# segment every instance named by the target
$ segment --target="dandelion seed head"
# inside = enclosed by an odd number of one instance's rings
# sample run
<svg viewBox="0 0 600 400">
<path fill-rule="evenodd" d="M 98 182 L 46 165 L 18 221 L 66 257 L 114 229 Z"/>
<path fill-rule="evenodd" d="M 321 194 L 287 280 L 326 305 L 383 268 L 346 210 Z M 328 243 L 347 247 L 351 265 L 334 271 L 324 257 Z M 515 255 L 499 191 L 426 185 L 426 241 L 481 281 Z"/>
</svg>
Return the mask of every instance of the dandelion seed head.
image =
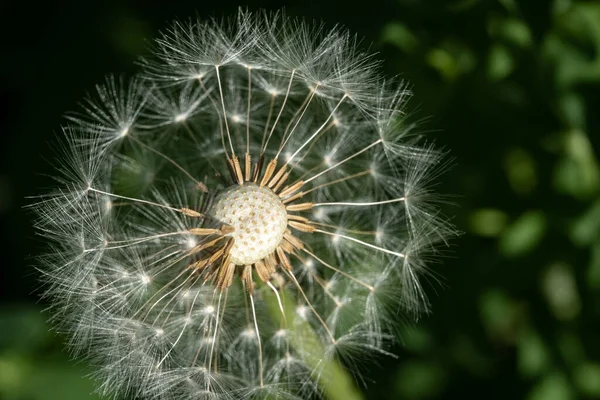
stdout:
<svg viewBox="0 0 600 400">
<path fill-rule="evenodd" d="M 247 338 L 255 338 L 256 336 L 256 335 L 255 331 L 251 328 L 246 328 L 242 333 L 243 336 Z"/>
<path fill-rule="evenodd" d="M 212 337 L 204 337 L 201 339 L 201 343 L 204 345 L 211 345 L 216 340 Z"/>
<path fill-rule="evenodd" d="M 331 240 L 334 245 L 336 245 L 340 243 L 340 236 L 336 234 L 333 235 Z"/>
<path fill-rule="evenodd" d="M 109 212 L 113 207 L 113 202 L 108 198 L 107 197 L 104 201 L 104 210 L 105 212 Z"/>
<path fill-rule="evenodd" d="M 140 281 L 141 281 L 143 285 L 147 285 L 151 283 L 151 279 L 150 276 L 144 274 L 140 276 Z"/>
<path fill-rule="evenodd" d="M 286 336 L 286 331 L 284 329 L 280 329 L 276 331 L 275 336 L 278 337 L 282 337 Z"/>
<path fill-rule="evenodd" d="M 192 237 L 189 237 L 185 242 L 186 247 L 191 250 L 192 249 L 197 245 L 197 241 Z"/>
<path fill-rule="evenodd" d="M 306 319 L 308 315 L 309 311 L 309 309 L 307 306 L 301 305 L 296 308 L 296 312 L 298 316 L 299 316 L 303 319 Z"/>
<path fill-rule="evenodd" d="M 56 189 L 34 204 L 36 228 L 51 245 L 40 261 L 53 323 L 70 338 L 68 344 L 77 356 L 87 356 L 94 364 L 100 392 L 108 396 L 171 400 L 205 398 L 318 398 L 321 394 L 320 369 L 342 359 L 355 375 L 364 358 L 385 354 L 395 323 L 405 314 L 415 318 L 430 309 L 422 279 L 435 276 L 428 263 L 456 232 L 437 209 L 440 198 L 430 185 L 445 167 L 444 154 L 408 135 L 415 127 L 406 121 L 404 106 L 410 94 L 403 83 L 383 78 L 376 59 L 360 50 L 357 39 L 341 28 L 327 29 L 279 14 L 239 12 L 234 19 L 176 22 L 159 36 L 151 53 L 141 61 L 139 77 L 109 77 L 86 97 L 79 112 L 71 114 L 56 161 Z"/>
<path fill-rule="evenodd" d="M 210 305 L 203 308 L 202 311 L 205 314 L 212 314 L 216 311 L 215 310 L 214 306 Z"/>
<path fill-rule="evenodd" d="M 315 210 L 314 209 L 313 214 L 314 218 L 318 221 L 324 221 L 326 217 L 326 213 L 324 209 L 320 208 Z"/>
<path fill-rule="evenodd" d="M 180 114 L 179 114 L 174 117 L 174 121 L 177 122 L 183 122 L 188 118 L 188 114 L 186 113 L 182 113 Z"/>
</svg>

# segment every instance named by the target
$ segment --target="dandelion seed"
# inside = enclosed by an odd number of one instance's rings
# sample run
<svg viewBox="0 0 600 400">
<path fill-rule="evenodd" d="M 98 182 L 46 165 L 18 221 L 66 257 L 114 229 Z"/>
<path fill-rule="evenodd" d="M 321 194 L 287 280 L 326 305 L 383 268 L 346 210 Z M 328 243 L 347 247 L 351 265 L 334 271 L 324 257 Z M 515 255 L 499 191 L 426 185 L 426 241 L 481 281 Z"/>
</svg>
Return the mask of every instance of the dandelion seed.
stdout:
<svg viewBox="0 0 600 400">
<path fill-rule="evenodd" d="M 188 117 L 189 116 L 185 113 L 180 113 L 182 114 L 179 114 L 174 117 L 174 121 L 177 122 L 181 122 L 185 121 Z"/>
<path fill-rule="evenodd" d="M 88 356 L 96 367 L 100 393 L 154 399 L 282 397 L 304 399 L 320 395 L 319 369 L 333 360 L 344 362 L 358 376 L 361 356 L 383 355 L 399 311 L 415 317 L 429 308 L 420 277 L 431 274 L 425 261 L 455 230 L 436 210 L 436 198 L 427 183 L 443 169 L 442 153 L 406 140 L 403 109 L 408 93 L 403 85 L 383 80 L 372 56 L 358 51 L 356 39 L 341 28 L 328 31 L 278 14 L 240 12 L 230 21 L 176 23 L 158 39 L 153 55 L 143 60 L 140 76 L 130 81 L 110 78 L 85 103 L 82 112 L 70 116 L 73 125 L 65 130 L 66 144 L 58 158 L 57 189 L 32 206 L 37 213 L 36 227 L 52 243 L 49 253 L 41 258 L 53 321 L 71 336 L 69 344 L 76 353 Z"/>
<path fill-rule="evenodd" d="M 286 335 L 286 331 L 282 329 L 281 329 L 277 331 L 276 330 L 275 336 L 280 337 L 284 337 Z"/>
</svg>

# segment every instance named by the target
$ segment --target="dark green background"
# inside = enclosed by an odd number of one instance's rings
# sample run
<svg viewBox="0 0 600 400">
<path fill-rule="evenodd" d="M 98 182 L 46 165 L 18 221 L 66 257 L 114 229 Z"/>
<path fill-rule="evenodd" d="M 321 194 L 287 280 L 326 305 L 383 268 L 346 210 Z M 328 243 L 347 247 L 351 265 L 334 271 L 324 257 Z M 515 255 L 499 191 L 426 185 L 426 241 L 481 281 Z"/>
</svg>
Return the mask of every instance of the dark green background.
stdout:
<svg viewBox="0 0 600 400">
<path fill-rule="evenodd" d="M 367 367 L 362 388 L 368 399 L 472 398 L 550 400 L 600 397 L 600 172 L 597 159 L 600 143 L 600 3 L 563 0 L 540 2 L 504 0 L 425 1 L 409 0 L 286 2 L 288 14 L 343 24 L 365 38 L 364 45 L 379 52 L 388 75 L 400 75 L 411 83 L 414 93 L 409 109 L 421 132 L 449 150 L 454 160 L 453 168 L 440 177 L 436 191 L 453 195 L 444 209 L 464 234 L 453 242 L 445 257 L 431 265 L 442 281 L 427 286 L 434 312 L 415 323 L 403 320 L 401 343 L 394 349 L 399 359 L 383 359 Z M 2 259 L 0 282 L 0 400 L 92 399 L 93 383 L 83 377 L 87 365 L 73 361 L 61 349 L 62 338 L 49 333 L 38 297 L 33 257 L 43 249 L 30 225 L 32 216 L 22 209 L 30 196 L 42 193 L 51 182 L 44 174 L 52 174 L 44 158 L 51 158 L 50 144 L 60 131 L 64 112 L 77 108 L 77 102 L 107 74 L 135 72 L 134 59 L 145 52 L 150 40 L 174 18 L 233 15 L 239 3 L 170 0 L 157 2 L 139 1 L 1 2 L 0 123 L 0 207 Z M 249 9 L 279 9 L 283 5 L 273 1 L 256 1 L 246 4 Z"/>
</svg>

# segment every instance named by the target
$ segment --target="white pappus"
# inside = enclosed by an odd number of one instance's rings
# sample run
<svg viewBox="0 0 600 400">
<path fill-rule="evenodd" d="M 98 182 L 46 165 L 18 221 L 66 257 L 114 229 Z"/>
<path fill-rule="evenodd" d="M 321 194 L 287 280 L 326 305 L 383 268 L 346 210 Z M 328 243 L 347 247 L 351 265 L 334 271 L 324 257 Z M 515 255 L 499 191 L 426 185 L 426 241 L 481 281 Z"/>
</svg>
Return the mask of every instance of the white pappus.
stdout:
<svg viewBox="0 0 600 400">
<path fill-rule="evenodd" d="M 39 258 L 50 314 L 59 331 L 67 332 L 71 349 L 94 363 L 102 394 L 155 399 L 312 398 L 322 394 L 320 380 L 330 361 L 341 362 L 358 377 L 364 360 L 382 353 L 404 317 L 415 317 L 429 309 L 421 281 L 432 274 L 425 262 L 456 231 L 436 209 L 437 196 L 428 184 L 445 165 L 444 155 L 429 144 L 420 145 L 402 110 L 410 94 L 404 84 L 384 79 L 373 56 L 360 50 L 356 38 L 340 27 L 332 30 L 279 14 L 240 12 L 232 19 L 174 23 L 156 42 L 152 55 L 140 61 L 141 73 L 131 80 L 109 77 L 84 102 L 79 112 L 70 114 L 56 168 L 56 189 L 31 206 L 37 214 L 36 228 L 49 244 L 48 252 Z"/>
</svg>

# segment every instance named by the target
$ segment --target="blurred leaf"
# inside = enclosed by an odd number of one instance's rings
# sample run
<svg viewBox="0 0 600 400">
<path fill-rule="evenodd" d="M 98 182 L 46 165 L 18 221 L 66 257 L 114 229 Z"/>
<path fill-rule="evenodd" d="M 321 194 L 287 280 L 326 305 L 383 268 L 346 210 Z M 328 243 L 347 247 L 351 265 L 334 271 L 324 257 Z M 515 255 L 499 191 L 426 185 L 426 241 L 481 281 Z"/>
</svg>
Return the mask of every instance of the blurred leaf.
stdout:
<svg viewBox="0 0 600 400">
<path fill-rule="evenodd" d="M 20 391 L 22 387 L 27 385 L 27 379 L 31 373 L 30 372 L 30 367 L 24 357 L 20 355 L 12 354 L 8 356 L 0 356 L 0 397 L 5 399 L 10 398 L 13 396 Z"/>
<path fill-rule="evenodd" d="M 585 101 L 581 95 L 572 92 L 560 96 L 558 102 L 561 115 L 567 126 L 571 129 L 585 129 L 585 116 L 586 118 Z"/>
<path fill-rule="evenodd" d="M 544 37 L 544 41 L 542 45 L 542 54 L 545 59 L 546 68 L 553 68 L 554 72 L 554 83 L 562 90 L 568 90 L 579 81 L 583 79 L 582 75 L 582 66 L 586 65 L 588 61 L 584 54 L 578 49 L 564 42 L 564 39 L 554 32 L 551 32 Z"/>
<path fill-rule="evenodd" d="M 40 361 L 40 357 L 25 357 L 18 355 L 13 355 L 6 357 L 0 357 L 0 397 L 4 400 L 67 400 L 100 399 L 98 395 L 93 394 L 95 387 L 93 380 L 84 377 L 86 371 L 80 365 L 76 367 L 68 361 L 66 355 L 59 358 Z"/>
<path fill-rule="evenodd" d="M 561 89 L 569 89 L 578 83 L 589 82 L 598 82 L 600 77 L 600 6 L 597 2 L 579 2 L 568 8 L 562 6 L 564 12 L 556 14 L 555 26 L 550 34 L 545 36 L 542 46 L 542 53 L 548 64 L 555 66 L 555 81 Z M 594 54 L 593 58 L 589 57 L 590 51 Z"/>
<path fill-rule="evenodd" d="M 476 58 L 472 51 L 462 44 L 455 41 L 450 41 L 445 43 L 440 47 L 430 50 L 426 57 L 427 63 L 438 71 L 447 81 L 453 81 L 461 75 L 468 73 L 475 67 L 476 62 Z"/>
<path fill-rule="evenodd" d="M 508 49 L 501 45 L 497 44 L 492 47 L 488 55 L 488 75 L 491 80 L 494 81 L 502 80 L 512 73 L 515 68 L 515 61 Z"/>
<path fill-rule="evenodd" d="M 393 22 L 387 24 L 383 29 L 381 36 L 381 40 L 386 43 L 396 46 L 405 52 L 410 53 L 418 47 L 419 43 L 418 39 L 405 25 L 400 22 Z"/>
<path fill-rule="evenodd" d="M 550 309 L 554 315 L 558 320 L 571 320 L 579 315 L 581 308 L 581 302 L 574 277 L 570 267 L 563 263 L 554 263 L 547 268 L 542 279 L 542 288 Z"/>
<path fill-rule="evenodd" d="M 516 337 L 517 321 L 520 313 L 519 308 L 515 302 L 510 298 L 508 294 L 501 290 L 491 288 L 482 294 L 479 300 L 479 309 L 481 319 L 489 335 L 492 339 L 507 343 L 514 343 Z"/>
<path fill-rule="evenodd" d="M 501 253 L 508 257 L 514 257 L 523 255 L 533 250 L 541 241 L 545 234 L 547 223 L 545 214 L 541 211 L 528 211 L 524 213 L 505 230 L 501 236 L 499 242 L 499 249 Z"/>
<path fill-rule="evenodd" d="M 98 399 L 99 397 L 91 394 L 95 386 L 89 378 L 85 378 L 85 367 L 80 364 L 76 366 L 69 361 L 67 353 L 61 353 L 59 347 L 55 349 L 47 345 L 54 339 L 54 333 L 50 331 L 39 308 L 35 306 L 23 305 L 17 305 L 10 307 L 6 307 L 0 310 L 0 374 L 0 398 L 4 400 L 67 400 Z"/>
<path fill-rule="evenodd" d="M 512 13 L 516 13 L 518 11 L 518 7 L 515 1 L 516 0 L 498 0 L 499 3 L 503 5 L 506 9 L 507 10 Z"/>
<path fill-rule="evenodd" d="M 563 13 L 557 16 L 556 23 L 558 30 L 565 36 L 570 38 L 577 39 L 577 43 L 583 44 L 587 42 L 594 45 L 598 49 L 600 49 L 600 5 L 596 2 L 584 2 L 580 1 L 576 2 Z"/>
<path fill-rule="evenodd" d="M 572 0 L 554 0 L 552 4 L 552 11 L 555 16 L 560 16 L 560 14 L 567 12 L 567 11 L 572 5 Z"/>
<path fill-rule="evenodd" d="M 596 398 L 600 397 L 600 364 L 588 362 L 581 364 L 575 369 L 574 374 L 575 383 L 583 395 Z"/>
<path fill-rule="evenodd" d="M 28 380 L 26 387 L 25 397 L 34 400 L 69 400 L 92 399 L 101 399 L 98 395 L 94 394 L 95 386 L 93 381 L 89 379 L 83 378 L 84 371 L 80 368 L 75 368 L 65 363 L 51 363 L 47 364 L 38 364 L 35 370 Z"/>
<path fill-rule="evenodd" d="M 564 375 L 557 372 L 546 376 L 537 384 L 527 397 L 527 400 L 571 400 L 576 398 L 573 389 Z"/>
<path fill-rule="evenodd" d="M 581 337 L 578 332 L 569 330 L 559 331 L 557 343 L 563 362 L 571 369 L 572 369 L 586 359 L 586 352 L 583 346 Z"/>
<path fill-rule="evenodd" d="M 599 241 L 600 239 L 600 199 L 597 199 L 592 206 L 573 222 L 569 230 L 571 242 L 579 246 L 588 246 Z"/>
<path fill-rule="evenodd" d="M 0 309 L 0 327 L 10 327 L 10 329 L 0 329 L 0 352 L 4 349 L 10 349 L 11 351 L 23 354 L 33 353 L 41 346 L 48 341 L 50 336 L 48 332 L 49 328 L 45 322 L 44 316 L 39 308 L 25 305 L 16 305 Z"/>
<path fill-rule="evenodd" d="M 478 235 L 488 237 L 496 237 L 504 230 L 507 224 L 508 218 L 506 213 L 500 210 L 491 208 L 485 208 L 473 211 L 470 216 L 470 227 L 472 232 Z"/>
<path fill-rule="evenodd" d="M 521 48 L 525 48 L 531 46 L 532 42 L 532 36 L 528 26 L 521 20 L 513 18 L 502 18 L 496 17 L 490 19 L 488 23 L 488 32 L 492 37 Z"/>
<path fill-rule="evenodd" d="M 551 365 L 551 358 L 548 349 L 537 332 L 531 328 L 528 328 L 523 331 L 519 337 L 517 345 L 518 357 L 518 367 L 520 375 L 529 378 L 538 376 L 548 371 L 548 369 Z"/>
<path fill-rule="evenodd" d="M 590 142 L 587 136 L 584 132 L 577 130 L 572 130 L 565 135 L 564 147 L 565 155 L 560 160 L 555 169 L 555 185 L 558 190 L 563 193 L 569 194 L 577 198 L 587 198 L 599 191 L 600 187 L 600 170 Z"/>
<path fill-rule="evenodd" d="M 508 181 L 515 193 L 522 195 L 531 194 L 537 185 L 537 177 L 535 161 L 531 155 L 525 150 L 521 148 L 513 148 L 507 153 L 505 160 L 505 168 L 507 175 Z"/>
<path fill-rule="evenodd" d="M 396 375 L 396 387 L 397 391 L 401 396 L 401 398 L 416 399 L 428 398 L 439 394 L 445 385 L 445 371 L 438 365 L 431 362 L 418 360 L 411 360 L 403 364 L 399 369 Z"/>
</svg>

